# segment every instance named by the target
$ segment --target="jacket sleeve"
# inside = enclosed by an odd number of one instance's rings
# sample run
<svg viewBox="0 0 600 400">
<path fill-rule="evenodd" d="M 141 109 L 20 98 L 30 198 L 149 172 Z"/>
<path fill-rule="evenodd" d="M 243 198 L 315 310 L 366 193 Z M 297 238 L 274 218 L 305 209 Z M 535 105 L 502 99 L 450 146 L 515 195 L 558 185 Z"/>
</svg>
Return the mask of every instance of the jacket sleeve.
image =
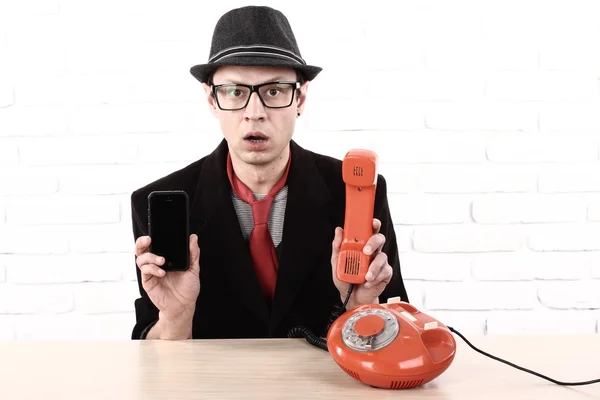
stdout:
<svg viewBox="0 0 600 400">
<path fill-rule="evenodd" d="M 409 302 L 408 296 L 402 276 L 397 239 L 389 207 L 386 180 L 382 175 L 379 175 L 377 184 L 374 217 L 381 221 L 380 233 L 384 235 L 386 240 L 382 252 L 387 255 L 389 264 L 393 270 L 393 274 L 392 279 L 381 294 L 379 299 L 380 303 L 386 303 L 388 298 L 399 296 L 402 301 Z"/>
<path fill-rule="evenodd" d="M 136 320 L 132 333 L 131 339 L 145 339 L 148 332 L 153 325 L 157 322 L 159 312 L 148 296 L 142 285 L 141 272 L 134 262 L 140 295 L 140 297 L 134 301 Z M 147 234 L 147 214 L 136 208 L 136 204 L 134 200 L 135 192 L 131 197 L 132 219 L 132 226 L 134 237 L 134 243 L 138 238 Z"/>
</svg>

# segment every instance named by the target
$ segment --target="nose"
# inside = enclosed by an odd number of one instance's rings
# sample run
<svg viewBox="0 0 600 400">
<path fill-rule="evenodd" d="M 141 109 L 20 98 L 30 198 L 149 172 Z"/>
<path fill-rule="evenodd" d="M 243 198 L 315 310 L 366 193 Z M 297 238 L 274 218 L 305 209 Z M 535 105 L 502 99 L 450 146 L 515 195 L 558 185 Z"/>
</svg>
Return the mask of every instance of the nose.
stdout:
<svg viewBox="0 0 600 400">
<path fill-rule="evenodd" d="M 266 116 L 266 110 L 257 93 L 253 92 L 255 93 L 251 93 L 249 101 L 245 109 L 244 114 L 244 118 L 247 120 L 263 120 Z"/>
</svg>

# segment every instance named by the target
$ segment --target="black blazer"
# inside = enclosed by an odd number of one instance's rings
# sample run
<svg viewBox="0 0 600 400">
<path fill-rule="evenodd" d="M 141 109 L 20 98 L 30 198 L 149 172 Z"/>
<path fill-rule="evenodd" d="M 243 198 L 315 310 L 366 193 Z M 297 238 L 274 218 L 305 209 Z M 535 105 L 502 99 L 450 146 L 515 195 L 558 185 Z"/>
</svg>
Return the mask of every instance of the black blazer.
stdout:
<svg viewBox="0 0 600 400">
<path fill-rule="evenodd" d="M 286 337 L 290 329 L 298 325 L 304 325 L 318 335 L 324 335 L 334 308 L 341 306 L 340 294 L 332 282 L 331 249 L 335 226 L 343 227 L 345 210 L 345 185 L 342 179 L 342 161 L 303 149 L 295 141 L 291 142 L 291 164 L 287 182 L 288 195 L 280 253 L 277 283 L 271 312 L 265 301 L 253 268 L 247 242 L 243 237 L 231 198 L 231 189 L 226 170 L 227 143 L 224 139 L 211 154 L 179 170 L 134 191 L 131 196 L 132 216 L 134 239 L 147 234 L 147 195 L 154 190 L 185 190 L 190 198 L 190 232 L 198 234 L 200 251 L 200 292 L 193 321 L 193 338 L 259 338 Z M 384 250 L 394 271 L 392 280 L 380 297 L 380 302 L 386 302 L 388 297 L 400 296 L 404 301 L 409 301 L 401 274 L 396 238 L 388 206 L 385 179 L 379 175 L 374 216 L 382 221 L 381 232 L 387 237 Z M 141 297 L 135 300 L 136 322 L 132 332 L 132 339 L 139 339 L 142 332 L 158 318 L 158 310 L 149 299 L 141 284 L 140 271 L 135 265 Z"/>
</svg>

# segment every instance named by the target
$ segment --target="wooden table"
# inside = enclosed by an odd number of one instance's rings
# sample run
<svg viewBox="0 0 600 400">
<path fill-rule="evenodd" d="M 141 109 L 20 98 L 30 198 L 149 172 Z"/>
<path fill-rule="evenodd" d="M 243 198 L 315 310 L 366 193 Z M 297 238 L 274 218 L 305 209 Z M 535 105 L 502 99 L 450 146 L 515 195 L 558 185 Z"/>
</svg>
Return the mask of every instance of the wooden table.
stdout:
<svg viewBox="0 0 600 400">
<path fill-rule="evenodd" d="M 408 390 L 392 390 L 372 388 L 350 378 L 333 361 L 328 353 L 309 344 L 302 339 L 262 340 L 119 341 L 0 341 L 0 399 L 88 400 L 227 399 L 444 399 L 478 400 L 559 399 L 600 399 L 600 384 L 575 387 L 560 386 L 486 357 L 469 348 L 460 338 L 456 337 L 458 345 L 455 361 L 446 372 L 435 380 L 419 388 Z M 550 336 L 466 336 L 470 341 L 481 350 L 562 381 L 578 381 L 600 378 L 600 335 Z"/>
</svg>

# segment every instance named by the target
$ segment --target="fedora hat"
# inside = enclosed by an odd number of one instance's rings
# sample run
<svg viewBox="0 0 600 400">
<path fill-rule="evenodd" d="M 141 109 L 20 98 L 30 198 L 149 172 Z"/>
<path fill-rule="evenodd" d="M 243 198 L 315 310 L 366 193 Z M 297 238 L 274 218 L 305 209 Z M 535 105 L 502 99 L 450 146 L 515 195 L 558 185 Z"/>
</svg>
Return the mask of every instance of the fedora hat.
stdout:
<svg viewBox="0 0 600 400">
<path fill-rule="evenodd" d="M 201 82 L 207 82 L 212 72 L 222 65 L 247 66 L 264 66 L 287 67 L 293 68 L 300 72 L 306 80 L 313 80 L 323 68 L 307 64 L 301 55 L 295 37 L 288 20 L 282 12 L 266 6 L 249 6 L 234 9 L 224 14 L 218 21 L 214 30 L 208 63 L 193 66 L 190 70 L 191 74 Z"/>
</svg>

